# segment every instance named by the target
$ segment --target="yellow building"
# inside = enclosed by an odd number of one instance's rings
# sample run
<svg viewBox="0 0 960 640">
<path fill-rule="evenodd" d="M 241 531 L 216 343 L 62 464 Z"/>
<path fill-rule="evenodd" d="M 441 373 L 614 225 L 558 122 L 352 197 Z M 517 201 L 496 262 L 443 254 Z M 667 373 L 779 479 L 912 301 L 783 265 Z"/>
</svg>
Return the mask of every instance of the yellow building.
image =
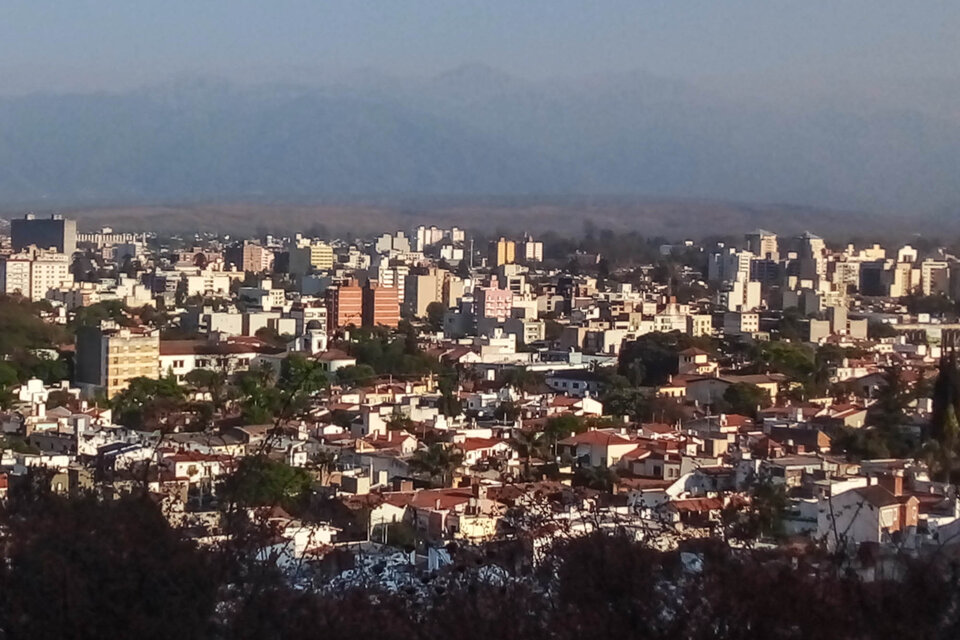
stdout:
<svg viewBox="0 0 960 640">
<path fill-rule="evenodd" d="M 131 380 L 138 377 L 157 379 L 159 375 L 159 333 L 142 327 L 118 327 L 116 323 L 105 321 L 99 327 L 83 327 L 77 330 L 75 371 L 76 382 L 89 390 L 103 389 L 109 399 L 128 387 Z"/>
<path fill-rule="evenodd" d="M 502 237 L 498 240 L 490 243 L 488 259 L 489 266 L 500 266 L 506 264 L 513 264 L 516 260 L 516 245 L 514 241 Z"/>
</svg>

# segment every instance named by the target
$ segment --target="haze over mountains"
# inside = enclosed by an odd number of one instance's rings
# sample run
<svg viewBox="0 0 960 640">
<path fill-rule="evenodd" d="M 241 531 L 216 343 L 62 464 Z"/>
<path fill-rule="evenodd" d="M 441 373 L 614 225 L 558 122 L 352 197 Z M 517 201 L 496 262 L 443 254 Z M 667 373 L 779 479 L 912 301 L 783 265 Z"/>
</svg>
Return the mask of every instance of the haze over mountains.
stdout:
<svg viewBox="0 0 960 640">
<path fill-rule="evenodd" d="M 555 196 L 568 194 L 627 195 L 713 199 L 741 202 L 779 202 L 831 208 L 947 215 L 960 211 L 960 115 L 948 107 L 960 93 L 957 85 L 915 85 L 896 94 L 822 100 L 798 88 L 796 97 L 771 99 L 759 92 L 736 91 L 722 83 L 689 84 L 638 72 L 529 82 L 480 65 L 467 65 L 428 79 L 402 79 L 369 72 L 317 83 L 243 86 L 215 80 L 192 80 L 119 93 L 7 96 L 0 99 L 0 204 L 5 208 L 203 201 L 305 201 L 328 198 L 409 195 L 479 196 L 484 195 Z"/>
</svg>

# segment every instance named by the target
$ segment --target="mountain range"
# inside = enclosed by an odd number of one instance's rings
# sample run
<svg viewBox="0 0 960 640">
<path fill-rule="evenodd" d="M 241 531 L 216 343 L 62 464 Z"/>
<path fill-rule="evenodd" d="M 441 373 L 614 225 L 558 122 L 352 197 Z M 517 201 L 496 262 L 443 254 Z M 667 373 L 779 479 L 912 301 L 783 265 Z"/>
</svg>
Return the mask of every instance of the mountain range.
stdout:
<svg viewBox="0 0 960 640">
<path fill-rule="evenodd" d="M 503 196 L 624 195 L 710 199 L 947 216 L 960 212 L 960 116 L 911 107 L 910 101 L 778 99 L 638 72 L 532 81 L 514 77 L 481 65 L 467 65 L 430 78 L 403 79 L 366 71 L 320 82 L 245 85 L 212 79 L 195 79 L 118 92 L 0 96 L 0 204 L 3 208 L 185 202 L 302 202 L 322 199 L 403 196 Z"/>
</svg>

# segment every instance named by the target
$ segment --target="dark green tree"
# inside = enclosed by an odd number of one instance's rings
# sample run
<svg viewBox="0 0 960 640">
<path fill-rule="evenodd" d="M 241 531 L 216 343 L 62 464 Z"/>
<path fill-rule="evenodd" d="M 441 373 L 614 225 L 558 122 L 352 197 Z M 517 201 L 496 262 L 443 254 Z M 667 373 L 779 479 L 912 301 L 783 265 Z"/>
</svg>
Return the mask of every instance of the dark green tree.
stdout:
<svg viewBox="0 0 960 640">
<path fill-rule="evenodd" d="M 446 488 L 451 485 L 453 472 L 460 466 L 463 460 L 463 454 L 445 443 L 434 443 L 425 448 L 417 450 L 409 460 L 410 467 L 414 472 L 427 475 L 433 483 Z"/>
<path fill-rule="evenodd" d="M 941 359 L 938 375 L 933 385 L 932 398 L 932 410 L 928 430 L 928 439 L 932 441 L 926 447 L 931 453 L 934 475 L 940 479 L 949 479 L 956 468 L 956 460 L 960 446 L 960 424 L 958 420 L 960 405 L 960 371 L 958 371 L 956 354 L 952 352 Z"/>
<path fill-rule="evenodd" d="M 770 403 L 769 393 L 764 389 L 752 384 L 740 382 L 729 386 L 722 395 L 729 411 L 733 413 L 756 418 L 758 409 L 767 407 Z"/>
<path fill-rule="evenodd" d="M 230 503 L 243 507 L 282 506 L 296 512 L 297 506 L 303 503 L 312 487 L 312 478 L 306 470 L 290 466 L 280 461 L 274 460 L 265 455 L 243 457 L 234 473 L 227 477 L 222 487 L 223 495 Z"/>
</svg>

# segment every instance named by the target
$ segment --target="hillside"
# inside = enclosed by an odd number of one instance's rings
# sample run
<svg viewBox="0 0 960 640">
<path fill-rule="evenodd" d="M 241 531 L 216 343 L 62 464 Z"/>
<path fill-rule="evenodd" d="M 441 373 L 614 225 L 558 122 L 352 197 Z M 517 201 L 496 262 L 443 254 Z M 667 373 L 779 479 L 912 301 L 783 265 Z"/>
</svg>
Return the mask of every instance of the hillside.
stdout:
<svg viewBox="0 0 960 640">
<path fill-rule="evenodd" d="M 565 196 L 571 194 L 635 196 L 653 200 L 693 199 L 739 202 L 783 202 L 835 209 L 877 210 L 910 214 L 954 214 L 960 202 L 960 120 L 941 114 L 876 103 L 868 109 L 859 104 L 795 100 L 786 105 L 639 73 L 529 82 L 474 64 L 427 79 L 400 79 L 365 73 L 321 84 L 239 86 L 211 80 L 182 82 L 118 93 L 0 97 L 0 205 L 7 208 L 149 204 L 172 202 L 327 201 L 332 198 L 423 196 Z"/>
<path fill-rule="evenodd" d="M 620 231 L 635 230 L 648 237 L 697 238 L 713 235 L 738 235 L 760 226 L 785 234 L 811 230 L 836 240 L 894 238 L 900 240 L 916 233 L 938 235 L 943 222 L 933 218 L 914 220 L 848 211 L 838 211 L 781 205 L 763 206 L 704 201 L 619 199 L 613 198 L 515 198 L 475 199 L 457 198 L 360 200 L 309 204 L 248 203 L 101 208 L 63 210 L 78 219 L 81 230 L 93 230 L 104 226 L 133 231 L 148 229 L 160 232 L 205 231 L 240 235 L 302 231 L 312 233 L 373 234 L 396 229 L 408 229 L 419 224 L 459 227 L 488 234 L 499 232 L 555 232 L 565 235 L 581 235 L 586 224 Z"/>
</svg>

